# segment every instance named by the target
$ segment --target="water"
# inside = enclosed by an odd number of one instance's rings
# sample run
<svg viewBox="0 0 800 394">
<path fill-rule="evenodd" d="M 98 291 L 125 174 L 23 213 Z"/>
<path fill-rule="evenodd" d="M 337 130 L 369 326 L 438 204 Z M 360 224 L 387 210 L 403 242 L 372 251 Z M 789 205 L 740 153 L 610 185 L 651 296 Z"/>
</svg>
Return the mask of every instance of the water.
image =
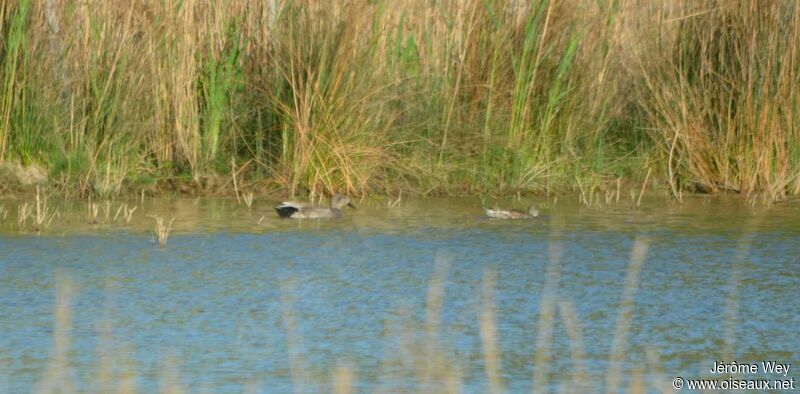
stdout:
<svg viewBox="0 0 800 394">
<path fill-rule="evenodd" d="M 484 220 L 478 199 L 433 199 L 408 201 L 388 210 L 384 201 L 362 202 L 342 220 L 302 222 L 276 219 L 268 202 L 257 202 L 249 210 L 229 200 L 152 200 L 139 207 L 131 223 L 89 225 L 85 202 L 58 203 L 60 214 L 41 235 L 17 230 L 15 203 L 0 201 L 11 212 L 0 225 L 0 392 L 31 392 L 46 379 L 47 366 L 54 361 L 54 311 L 57 283 L 71 283 L 68 363 L 61 366 L 79 391 L 98 389 L 101 366 L 134 374 L 139 392 L 156 392 L 167 370 L 177 370 L 177 380 L 193 391 L 230 392 L 291 392 L 293 387 L 290 359 L 299 360 L 306 392 L 330 391 L 331 373 L 340 365 L 349 365 L 355 373 L 356 389 L 364 392 L 426 389 L 416 385 L 426 354 L 439 354 L 460 371 L 464 392 L 487 391 L 479 317 L 484 309 L 482 281 L 487 272 L 497 273 L 494 289 L 501 380 L 510 393 L 531 391 L 543 294 L 551 290 L 556 302 L 573 304 L 582 338 L 579 343 L 570 340 L 561 313 L 555 315 L 549 349 L 553 361 L 543 367 L 552 389 L 571 380 L 577 363 L 589 374 L 590 391 L 600 391 L 606 380 L 634 239 L 644 238 L 650 246 L 638 280 L 630 290 L 634 301 L 621 368 L 626 389 L 634 373 L 641 373 L 651 390 L 658 385 L 670 387 L 673 377 L 706 378 L 715 360 L 725 360 L 727 347 L 739 363 L 772 360 L 795 364 L 787 378 L 800 377 L 800 318 L 796 307 L 800 292 L 800 202 L 753 208 L 737 200 L 694 198 L 679 206 L 654 198 L 635 211 L 625 202 L 600 208 L 587 208 L 563 199 L 557 203 L 541 200 L 544 216 L 532 221 Z M 444 279 L 438 328 L 432 342 L 425 334 L 426 300 L 437 268 Z M 174 215 L 176 229 L 163 249 L 153 245 L 150 214 Z M 557 275 L 547 279 L 551 246 L 561 245 L 562 257 L 556 261 Z M 112 221 L 117 202 L 106 219 L 101 207 L 98 222 Z M 576 346 L 584 350 L 585 360 L 572 356 Z"/>
</svg>

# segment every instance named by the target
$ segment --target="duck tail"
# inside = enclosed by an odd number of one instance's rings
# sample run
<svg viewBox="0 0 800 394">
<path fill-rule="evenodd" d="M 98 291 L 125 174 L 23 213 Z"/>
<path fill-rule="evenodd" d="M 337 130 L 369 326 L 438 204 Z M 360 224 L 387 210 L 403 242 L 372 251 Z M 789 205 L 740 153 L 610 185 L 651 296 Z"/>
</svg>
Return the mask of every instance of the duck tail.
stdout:
<svg viewBox="0 0 800 394">
<path fill-rule="evenodd" d="M 282 204 L 280 205 L 279 205 L 274 208 L 278 215 L 282 218 L 287 218 L 291 217 L 291 215 L 299 210 L 298 208 L 290 205 Z"/>
</svg>

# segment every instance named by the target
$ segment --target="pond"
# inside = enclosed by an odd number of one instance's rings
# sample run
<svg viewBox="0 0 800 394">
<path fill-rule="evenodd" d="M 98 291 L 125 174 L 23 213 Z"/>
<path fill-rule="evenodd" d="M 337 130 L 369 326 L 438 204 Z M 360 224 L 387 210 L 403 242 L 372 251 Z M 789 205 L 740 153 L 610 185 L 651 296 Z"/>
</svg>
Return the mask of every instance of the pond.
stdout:
<svg viewBox="0 0 800 394">
<path fill-rule="evenodd" d="M 123 381 L 144 393 L 179 385 L 193 392 L 319 392 L 350 379 L 356 392 L 441 392 L 451 387 L 466 392 L 530 392 L 533 388 L 582 392 L 627 391 L 642 383 L 646 391 L 671 390 L 673 378 L 720 378 L 709 372 L 715 361 L 750 363 L 772 360 L 795 365 L 784 378 L 800 377 L 800 312 L 800 202 L 753 206 L 735 198 L 690 197 L 681 205 L 650 195 L 638 209 L 629 201 L 588 208 L 572 197 L 498 202 L 523 207 L 532 201 L 542 206 L 542 215 L 534 220 L 508 221 L 484 218 L 478 198 L 409 199 L 391 207 L 385 200 L 355 201 L 357 208 L 336 221 L 277 219 L 271 201 L 255 201 L 250 209 L 230 199 L 150 199 L 127 202 L 129 210 L 136 206 L 129 224 L 119 217 L 120 203 L 90 205 L 83 201 L 50 202 L 60 212 L 42 232 L 17 224 L 18 202 L 1 200 L 7 215 L 0 214 L 0 392 L 30 392 L 51 386 L 103 392 Z M 174 230 L 163 248 L 154 243 L 152 214 L 175 219 Z M 736 378 L 782 378 L 761 372 Z"/>
</svg>

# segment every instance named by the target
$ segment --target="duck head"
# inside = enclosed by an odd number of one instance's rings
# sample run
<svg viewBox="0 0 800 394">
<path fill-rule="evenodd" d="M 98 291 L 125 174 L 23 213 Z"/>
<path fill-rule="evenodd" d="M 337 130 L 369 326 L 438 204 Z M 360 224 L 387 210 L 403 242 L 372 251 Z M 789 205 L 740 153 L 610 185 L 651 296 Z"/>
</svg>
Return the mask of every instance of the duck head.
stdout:
<svg viewBox="0 0 800 394">
<path fill-rule="evenodd" d="M 356 208 L 351 202 L 349 198 L 345 195 L 337 194 L 332 197 L 331 202 L 331 208 L 337 209 L 341 209 L 346 206 L 350 207 L 354 209 Z"/>
</svg>

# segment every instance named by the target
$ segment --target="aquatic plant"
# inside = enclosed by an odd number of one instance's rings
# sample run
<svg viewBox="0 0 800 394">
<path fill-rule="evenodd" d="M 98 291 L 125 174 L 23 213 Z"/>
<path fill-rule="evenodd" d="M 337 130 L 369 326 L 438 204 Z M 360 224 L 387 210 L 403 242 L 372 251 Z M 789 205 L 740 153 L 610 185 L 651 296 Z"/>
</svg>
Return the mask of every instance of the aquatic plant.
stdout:
<svg viewBox="0 0 800 394">
<path fill-rule="evenodd" d="M 35 208 L 33 216 L 35 227 L 34 226 L 35 231 L 41 231 L 50 225 L 55 217 L 60 216 L 58 209 L 48 207 L 47 196 L 41 192 L 39 187 L 37 185 L 36 189 L 35 204 Z"/>
<path fill-rule="evenodd" d="M 88 222 L 91 224 L 98 224 L 98 220 L 97 220 L 99 212 L 99 204 L 92 202 L 91 198 L 90 198 L 87 204 Z"/>
<path fill-rule="evenodd" d="M 116 222 L 119 217 L 126 225 L 129 224 L 132 219 L 133 213 L 136 211 L 137 207 L 129 208 L 128 203 L 121 203 L 114 216 L 113 221 Z M 122 214 L 120 217 L 120 213 Z"/>
<path fill-rule="evenodd" d="M 33 207 L 26 202 L 19 205 L 18 208 L 17 222 L 19 227 L 22 228 L 24 227 L 27 220 L 31 215 Z"/>
<path fill-rule="evenodd" d="M 155 221 L 155 225 L 154 240 L 158 240 L 157 241 L 160 247 L 164 247 L 166 244 L 170 234 L 175 217 L 173 216 L 168 223 L 165 224 L 164 218 L 158 215 L 150 215 Z"/>
<path fill-rule="evenodd" d="M 648 169 L 647 175 L 645 177 L 644 181 L 642 182 L 642 186 L 638 197 L 636 201 L 636 206 L 637 208 L 641 206 L 641 201 L 643 196 L 645 192 L 645 189 L 651 173 L 651 169 Z M 680 195 L 679 193 L 675 196 L 680 200 Z"/>
<path fill-rule="evenodd" d="M 244 203 L 247 208 L 251 208 L 252 206 L 254 195 L 252 192 L 247 192 L 242 195 L 242 199 Z"/>
<path fill-rule="evenodd" d="M 398 206 L 399 206 L 402 201 L 402 190 L 398 192 L 398 195 L 396 199 L 392 200 L 393 199 L 388 199 L 387 202 L 387 208 L 394 208 Z"/>
</svg>

